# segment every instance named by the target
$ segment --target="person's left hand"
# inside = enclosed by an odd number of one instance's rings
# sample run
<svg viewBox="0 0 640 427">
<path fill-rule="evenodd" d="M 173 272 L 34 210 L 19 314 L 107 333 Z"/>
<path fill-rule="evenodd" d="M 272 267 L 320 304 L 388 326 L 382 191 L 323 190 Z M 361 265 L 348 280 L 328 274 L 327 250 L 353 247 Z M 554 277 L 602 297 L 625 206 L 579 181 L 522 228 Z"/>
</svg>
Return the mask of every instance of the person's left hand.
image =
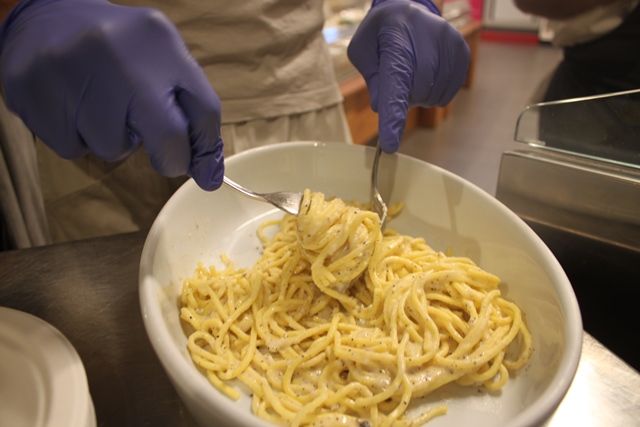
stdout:
<svg viewBox="0 0 640 427">
<path fill-rule="evenodd" d="M 405 127 L 408 108 L 416 106 L 428 107 L 444 106 L 450 102 L 466 79 L 470 58 L 469 48 L 460 32 L 435 13 L 438 9 L 428 0 L 377 0 L 356 31 L 348 48 L 348 57 L 365 79 L 371 98 L 371 108 L 378 113 L 380 145 L 385 152 L 392 153 L 398 150 Z"/>
</svg>

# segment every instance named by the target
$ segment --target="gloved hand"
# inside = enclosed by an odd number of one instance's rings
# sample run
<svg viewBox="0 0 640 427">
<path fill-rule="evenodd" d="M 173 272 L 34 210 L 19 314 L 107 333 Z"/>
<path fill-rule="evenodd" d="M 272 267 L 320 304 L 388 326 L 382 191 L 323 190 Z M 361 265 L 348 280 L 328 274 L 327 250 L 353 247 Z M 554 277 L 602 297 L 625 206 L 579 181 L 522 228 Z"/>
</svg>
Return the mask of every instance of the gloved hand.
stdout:
<svg viewBox="0 0 640 427">
<path fill-rule="evenodd" d="M 176 28 L 159 12 L 151 9 L 117 6 L 105 0 L 23 0 L 10 13 L 0 27 L 0 76 L 4 98 L 8 108 L 19 116 L 31 131 L 63 158 L 75 158 L 91 152 L 105 161 L 118 161 L 128 156 L 141 144 L 149 155 L 153 168 L 161 174 L 170 177 L 189 175 L 205 190 L 216 190 L 221 184 L 224 171 L 223 158 L 223 145 L 220 134 L 221 108 L 219 99 L 200 68 L 188 51 Z"/>
<path fill-rule="evenodd" d="M 440 17 L 437 7 L 429 0 L 376 0 L 355 33 L 348 47 L 348 57 L 365 79 L 371 97 L 371 108 L 378 113 L 380 142 L 382 150 L 389 153 L 397 151 L 405 127 L 408 108 L 416 106 L 428 107 L 444 106 L 450 102 L 466 79 L 470 56 L 469 48 L 460 32 Z"/>
</svg>

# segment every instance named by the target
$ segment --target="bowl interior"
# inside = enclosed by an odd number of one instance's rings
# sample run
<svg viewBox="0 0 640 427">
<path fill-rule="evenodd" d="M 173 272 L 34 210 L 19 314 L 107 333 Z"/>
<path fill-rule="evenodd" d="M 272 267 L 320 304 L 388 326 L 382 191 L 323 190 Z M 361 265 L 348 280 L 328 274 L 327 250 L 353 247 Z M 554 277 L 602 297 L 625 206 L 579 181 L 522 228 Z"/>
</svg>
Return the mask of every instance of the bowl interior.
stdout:
<svg viewBox="0 0 640 427">
<path fill-rule="evenodd" d="M 476 426 L 521 426 L 538 424 L 551 414 L 566 392 L 576 371 L 582 345 L 582 327 L 578 306 L 569 281 L 550 251 L 526 224 L 494 198 L 463 179 L 427 163 L 402 155 L 382 155 L 378 179 L 381 194 L 389 203 L 404 201 L 404 210 L 387 225 L 403 234 L 423 238 L 435 249 L 470 258 L 481 267 L 499 276 L 503 295 L 519 305 L 534 339 L 535 350 L 527 367 L 512 377 L 500 393 L 491 393 L 477 389 L 444 388 L 419 402 L 426 405 L 443 400 L 450 406 L 448 414 L 430 421 L 429 426 L 457 426 L 472 422 Z M 168 202 L 154 223 L 144 247 L 140 271 L 140 297 L 146 328 L 156 352 L 179 393 L 199 421 L 251 426 L 264 425 L 250 414 L 250 399 L 246 396 L 235 402 L 220 394 L 194 366 L 186 349 L 187 339 L 179 320 L 178 299 L 184 279 L 192 275 L 198 262 L 219 265 L 223 251 L 239 266 L 251 266 L 259 256 L 259 242 L 256 236 L 257 225 L 266 220 L 283 215 L 271 205 L 248 199 L 225 187 L 211 193 L 203 192 L 190 180 Z M 245 152 L 227 159 L 226 174 L 234 181 L 257 192 L 302 191 L 306 188 L 348 200 L 368 201 L 373 148 L 341 144 L 299 142 L 276 145 Z"/>
</svg>

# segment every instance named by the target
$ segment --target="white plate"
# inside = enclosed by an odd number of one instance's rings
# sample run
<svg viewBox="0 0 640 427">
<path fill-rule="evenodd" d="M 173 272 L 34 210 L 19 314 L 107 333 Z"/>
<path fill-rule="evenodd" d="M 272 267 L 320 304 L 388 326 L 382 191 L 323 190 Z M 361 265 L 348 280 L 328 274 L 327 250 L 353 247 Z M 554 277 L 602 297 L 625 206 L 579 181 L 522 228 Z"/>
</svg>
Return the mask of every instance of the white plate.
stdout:
<svg viewBox="0 0 640 427">
<path fill-rule="evenodd" d="M 381 158 L 378 179 L 381 192 L 389 202 L 404 201 L 404 210 L 387 225 L 404 234 L 424 238 L 433 248 L 468 257 L 503 280 L 501 288 L 505 296 L 522 308 L 534 340 L 534 352 L 527 367 L 514 375 L 501 392 L 491 393 L 482 390 L 447 387 L 422 400 L 426 404 L 443 401 L 448 404 L 449 414 L 432 420 L 426 426 L 522 427 L 539 425 L 553 412 L 564 396 L 576 372 L 582 344 L 582 326 L 579 309 L 570 283 L 556 259 L 540 239 L 520 218 L 491 196 L 472 184 L 444 170 L 410 157 L 385 155 Z M 177 390 L 196 419 L 204 426 L 258 427 L 271 425 L 251 415 L 251 399 L 245 394 L 236 403 L 218 392 L 194 366 L 186 347 L 187 338 L 180 323 L 178 301 L 184 279 L 192 276 L 198 261 L 214 264 L 225 251 L 237 266 L 251 266 L 259 256 L 259 242 L 255 234 L 259 223 L 283 215 L 270 205 L 249 199 L 225 187 L 213 192 L 202 192 L 191 179 L 171 198 L 157 218 L 148 236 L 142 254 L 140 272 L 140 300 L 146 329 L 154 349 Z M 339 144 L 287 143 L 247 151 L 227 159 L 226 174 L 236 182 L 258 192 L 282 190 L 299 191 L 308 188 L 348 200 L 366 201 L 370 191 L 370 176 L 374 150 L 368 147 Z"/>
<path fill-rule="evenodd" d="M 80 358 L 70 342 L 55 328 L 41 319 L 27 313 L 0 306 L 0 426 L 21 427 L 95 427 L 96 422 L 93 404 L 90 397 L 85 371 Z"/>
</svg>

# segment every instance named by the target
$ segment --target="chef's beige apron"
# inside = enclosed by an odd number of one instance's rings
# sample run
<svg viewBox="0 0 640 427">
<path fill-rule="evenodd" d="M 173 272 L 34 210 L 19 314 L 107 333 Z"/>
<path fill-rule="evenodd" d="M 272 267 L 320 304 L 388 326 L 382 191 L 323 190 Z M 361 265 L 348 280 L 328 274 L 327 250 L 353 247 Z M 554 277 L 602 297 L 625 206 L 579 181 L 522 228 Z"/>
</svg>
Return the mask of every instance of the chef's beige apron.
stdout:
<svg viewBox="0 0 640 427">
<path fill-rule="evenodd" d="M 61 242 L 148 229 L 164 204 L 187 178 L 165 178 L 154 171 L 144 150 L 140 149 L 124 161 L 113 163 L 104 162 L 91 155 L 72 161 L 61 159 L 43 143 L 37 143 L 38 163 L 47 221 L 52 242 Z M 349 130 L 340 104 L 332 107 L 301 114 L 234 124 L 223 125 L 222 132 L 226 156 L 258 146 L 283 142 L 308 140 L 334 142 L 350 142 Z M 215 209 L 225 209 L 221 206 Z"/>
</svg>

